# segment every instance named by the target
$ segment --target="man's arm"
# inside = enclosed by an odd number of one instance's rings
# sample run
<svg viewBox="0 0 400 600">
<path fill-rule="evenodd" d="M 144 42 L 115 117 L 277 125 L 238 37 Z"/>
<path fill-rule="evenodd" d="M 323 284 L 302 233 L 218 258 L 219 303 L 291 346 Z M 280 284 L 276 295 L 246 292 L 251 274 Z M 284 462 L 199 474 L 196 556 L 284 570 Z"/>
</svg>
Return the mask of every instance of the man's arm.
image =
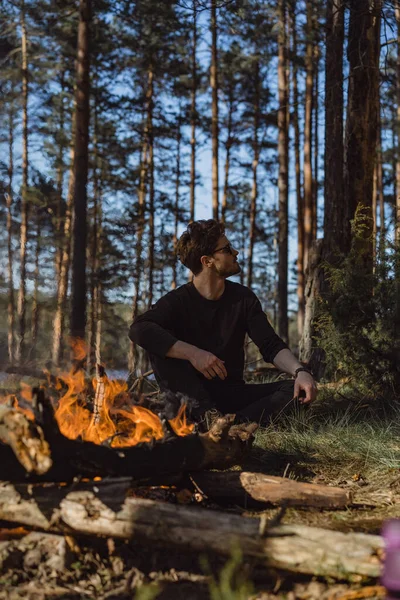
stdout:
<svg viewBox="0 0 400 600">
<path fill-rule="evenodd" d="M 247 330 L 250 337 L 258 347 L 263 357 L 266 362 L 272 362 L 277 368 L 290 375 L 294 376 L 296 369 L 301 368 L 302 366 L 283 341 L 275 332 L 270 324 L 266 315 L 263 311 L 260 302 L 254 293 L 248 300 L 247 319 Z M 294 392 L 294 396 L 298 398 L 301 391 L 305 392 L 305 398 L 300 398 L 300 402 L 307 403 L 315 399 L 316 393 L 316 386 L 312 376 L 308 373 L 301 371 L 295 379 Z"/>
<path fill-rule="evenodd" d="M 223 380 L 227 377 L 227 372 L 223 361 L 211 353 L 188 343 L 178 340 L 168 351 L 166 354 L 167 357 L 188 360 L 194 368 L 203 374 L 206 378 L 210 380 L 217 376 Z"/>
<path fill-rule="evenodd" d="M 132 341 L 142 347 L 147 351 L 162 358 L 166 357 L 187 360 L 192 364 L 194 368 L 203 374 L 208 380 L 217 376 L 221 379 L 227 378 L 227 372 L 223 361 L 211 353 L 185 342 L 178 340 L 174 334 L 174 308 L 173 299 L 167 296 L 159 300 L 153 308 L 136 318 L 129 331 L 129 336 Z"/>
<path fill-rule="evenodd" d="M 298 397 L 301 391 L 305 392 L 305 397 L 298 400 L 302 403 L 307 403 L 312 401 L 315 399 L 317 392 L 317 388 L 314 380 L 311 374 L 305 371 L 301 371 L 296 377 L 294 387 L 294 397 Z M 275 357 L 273 360 L 273 364 L 280 370 L 293 376 L 298 368 L 302 368 L 303 366 L 292 353 L 289 349 L 282 349 Z"/>
</svg>

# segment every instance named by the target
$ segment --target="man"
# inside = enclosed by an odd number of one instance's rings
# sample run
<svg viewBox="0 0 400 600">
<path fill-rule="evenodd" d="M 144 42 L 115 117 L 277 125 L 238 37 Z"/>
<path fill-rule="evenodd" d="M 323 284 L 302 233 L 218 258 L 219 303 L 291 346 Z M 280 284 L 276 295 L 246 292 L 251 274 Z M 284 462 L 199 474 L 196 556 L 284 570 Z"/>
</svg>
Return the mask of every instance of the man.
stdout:
<svg viewBox="0 0 400 600">
<path fill-rule="evenodd" d="M 238 253 L 227 240 L 223 224 L 213 220 L 204 220 L 191 223 L 178 242 L 178 254 L 181 262 L 193 272 L 193 280 L 163 297 L 148 311 L 137 318 L 131 327 L 129 335 L 131 340 L 148 351 L 155 375 L 161 389 L 181 392 L 198 401 L 200 414 L 211 408 L 216 408 L 223 413 L 236 413 L 239 418 L 266 423 L 274 416 L 292 407 L 294 397 L 304 404 L 311 402 L 316 396 L 316 385 L 310 372 L 301 365 L 270 325 L 257 297 L 249 288 L 226 279 L 240 272 Z M 265 361 L 274 363 L 277 368 L 296 378 L 293 380 L 262 384 L 245 384 L 243 379 L 244 359 L 244 345 L 246 332 L 258 347 Z"/>
</svg>

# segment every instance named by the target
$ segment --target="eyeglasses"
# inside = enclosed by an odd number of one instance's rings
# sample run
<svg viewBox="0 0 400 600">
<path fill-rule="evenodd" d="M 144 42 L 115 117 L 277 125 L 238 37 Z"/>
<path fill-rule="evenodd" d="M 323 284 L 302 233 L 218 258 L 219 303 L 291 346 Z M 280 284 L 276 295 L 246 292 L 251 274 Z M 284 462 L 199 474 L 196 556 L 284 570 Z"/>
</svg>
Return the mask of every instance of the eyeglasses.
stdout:
<svg viewBox="0 0 400 600">
<path fill-rule="evenodd" d="M 212 254 L 219 253 L 217 252 L 222 252 L 226 254 L 230 254 L 232 255 L 234 254 L 234 250 L 233 246 L 229 243 L 224 246 L 220 248 L 215 250 Z"/>
</svg>

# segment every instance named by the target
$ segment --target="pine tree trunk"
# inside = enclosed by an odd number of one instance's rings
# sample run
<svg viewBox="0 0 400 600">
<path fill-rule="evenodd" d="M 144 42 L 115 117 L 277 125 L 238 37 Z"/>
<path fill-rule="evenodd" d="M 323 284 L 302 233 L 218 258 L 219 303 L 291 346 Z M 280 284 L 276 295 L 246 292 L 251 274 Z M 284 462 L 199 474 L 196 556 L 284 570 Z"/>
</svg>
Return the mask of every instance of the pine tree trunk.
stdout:
<svg viewBox="0 0 400 600">
<path fill-rule="evenodd" d="M 345 142 L 345 197 L 347 208 L 347 225 L 345 233 L 346 249 L 350 247 L 351 238 L 350 223 L 358 209 L 362 208 L 367 220 L 360 236 L 360 246 L 357 250 L 361 253 L 366 273 L 372 272 L 373 265 L 372 254 L 372 214 L 373 176 L 376 159 L 376 150 L 378 119 L 379 79 L 380 27 L 381 0 L 355 0 L 350 5 L 349 39 L 348 43 L 349 75 L 348 97 Z"/>
<path fill-rule="evenodd" d="M 318 133 L 319 123 L 319 63 L 320 53 L 318 45 L 315 43 L 314 50 L 314 66 L 315 70 L 314 85 L 313 110 L 314 116 L 314 162 L 313 185 L 313 200 L 312 239 L 314 242 L 317 238 L 318 224 L 318 194 L 319 190 L 318 173 L 319 149 L 319 137 Z M 314 22 L 314 27 L 318 26 L 316 19 Z"/>
<path fill-rule="evenodd" d="M 39 284 L 39 273 L 41 238 L 41 229 L 40 208 L 36 206 L 36 235 L 35 254 L 34 283 L 34 287 L 32 297 L 31 324 L 31 346 L 30 359 L 35 359 L 36 355 L 37 336 L 39 327 L 39 304 L 38 300 Z"/>
<path fill-rule="evenodd" d="M 138 198 L 138 223 L 136 239 L 136 254 L 134 280 L 134 295 L 132 309 L 132 320 L 134 320 L 138 314 L 139 301 L 141 286 L 141 276 L 143 275 L 142 262 L 143 240 L 145 225 L 145 208 L 146 186 L 149 163 L 148 155 L 149 151 L 149 113 L 152 100 L 153 87 L 152 83 L 153 79 L 153 72 L 149 68 L 146 93 L 145 122 L 142 141 Z M 138 351 L 136 346 L 132 341 L 129 346 L 128 361 L 128 365 L 129 371 L 133 373 L 137 367 L 138 357 Z"/>
<path fill-rule="evenodd" d="M 56 186 L 57 192 L 56 233 L 56 253 L 55 262 L 57 286 L 59 285 L 59 281 L 61 269 L 63 238 L 62 240 L 63 226 L 62 214 L 63 210 L 63 185 L 65 168 L 64 159 L 64 138 L 65 116 L 64 98 L 65 86 L 65 71 L 63 65 L 60 75 L 61 95 L 61 100 L 59 118 L 59 144 L 57 162 L 57 169 Z"/>
<path fill-rule="evenodd" d="M 26 303 L 26 273 L 28 230 L 29 205 L 28 194 L 28 96 L 29 92 L 28 79 L 27 36 L 25 18 L 25 2 L 22 0 L 21 5 L 21 24 L 22 72 L 22 172 L 21 226 L 20 233 L 20 285 L 18 297 L 18 306 L 17 308 L 19 329 L 18 334 L 16 350 L 16 361 L 21 363 L 25 356 Z"/>
<path fill-rule="evenodd" d="M 86 277 L 87 213 L 88 146 L 89 138 L 90 88 L 89 75 L 91 0 L 80 0 L 76 73 L 77 80 L 76 95 L 75 172 L 74 199 L 73 244 L 72 269 L 71 310 L 70 330 L 72 338 L 84 339 L 86 324 L 86 290 L 87 286 Z"/>
<path fill-rule="evenodd" d="M 175 194 L 174 219 L 173 248 L 173 268 L 171 288 L 176 290 L 177 284 L 177 263 L 178 259 L 177 254 L 178 232 L 180 204 L 180 187 L 181 165 L 181 115 L 180 113 L 178 118 L 177 137 L 176 169 Z"/>
<path fill-rule="evenodd" d="M 397 51 L 396 74 L 396 86 L 397 104 L 396 119 L 397 141 L 396 174 L 395 199 L 394 213 L 395 231 L 396 265 L 396 322 L 395 329 L 398 340 L 400 337 L 400 1 L 396 0 L 395 7 L 395 14 L 397 25 Z"/>
<path fill-rule="evenodd" d="M 211 0 L 211 24 L 212 50 L 210 76 L 212 92 L 212 169 L 212 192 L 213 214 L 213 218 L 218 220 L 219 216 L 219 169 L 218 165 L 219 155 L 219 125 L 218 92 L 219 88 L 218 83 L 218 61 L 217 38 L 217 23 L 216 0 Z"/>
<path fill-rule="evenodd" d="M 248 253 L 247 286 L 251 288 L 253 281 L 253 270 L 254 250 L 256 223 L 258 187 L 257 172 L 259 161 L 259 143 L 260 107 L 260 67 L 259 62 L 257 59 L 254 66 L 254 105 L 253 109 L 254 113 L 253 136 L 252 186 L 251 194 L 250 215 L 249 246 Z"/>
<path fill-rule="evenodd" d="M 346 224 L 347 213 L 344 198 L 344 175 L 343 171 L 344 157 L 343 134 L 343 55 L 344 33 L 344 0 L 328 0 L 326 23 L 326 59 L 325 82 L 325 178 L 324 195 L 325 199 L 324 222 L 324 246 L 328 257 L 337 250 L 343 250 L 343 240 Z"/>
<path fill-rule="evenodd" d="M 233 108 L 234 100 L 232 87 L 231 87 L 228 94 L 227 138 L 225 144 L 226 154 L 224 174 L 224 185 L 222 202 L 221 209 L 221 222 L 225 223 L 228 200 L 229 186 L 230 162 L 230 158 L 231 148 L 233 143 L 232 136 L 233 114 Z"/>
<path fill-rule="evenodd" d="M 313 54 L 314 50 L 313 45 L 313 0 L 306 0 L 306 11 L 307 15 L 306 30 L 306 56 L 305 60 L 306 72 L 305 103 L 304 144 L 304 268 L 307 269 L 309 253 L 311 248 L 313 236 L 313 221 L 314 205 L 313 184 L 311 154 L 312 144 L 312 115 L 313 93 Z"/>
<path fill-rule="evenodd" d="M 153 81 L 153 68 L 150 69 L 151 77 L 149 80 L 150 90 L 150 98 L 148 106 L 148 134 L 149 148 L 148 157 L 149 163 L 148 167 L 149 175 L 149 241 L 148 264 L 148 293 L 147 304 L 149 310 L 153 302 L 154 267 L 155 237 L 155 197 L 154 174 L 154 140 L 153 117 L 153 96 L 154 92 Z"/>
<path fill-rule="evenodd" d="M 191 155 L 190 184 L 190 222 L 194 221 L 195 217 L 195 198 L 196 176 L 196 133 L 197 111 L 196 105 L 197 87 L 197 0 L 193 0 L 193 23 L 192 27 L 193 31 L 192 45 L 191 68 L 192 85 L 191 94 L 191 107 L 190 111 L 191 139 L 190 137 Z"/>
<path fill-rule="evenodd" d="M 288 94 L 287 67 L 286 16 L 286 0 L 279 0 L 278 8 L 279 12 L 278 57 L 278 83 L 279 99 L 278 122 L 278 149 L 279 171 L 278 181 L 279 201 L 279 212 L 278 217 L 279 221 L 278 244 L 278 331 L 281 338 L 286 341 L 288 340 L 288 316 L 287 312 L 288 306 L 287 300 L 288 286 L 288 164 L 289 160 L 288 151 L 288 131 L 287 114 Z"/>
<path fill-rule="evenodd" d="M 75 174 L 75 127 L 76 109 L 72 118 L 71 130 L 70 165 L 66 210 L 62 235 L 62 253 L 60 267 L 60 274 L 57 289 L 57 300 L 56 309 L 53 324 L 52 362 L 54 367 L 59 367 L 62 356 L 63 344 L 63 339 L 65 327 L 65 317 L 66 311 L 68 286 L 71 260 L 72 240 L 71 236 L 72 228 L 73 201 Z"/>
<path fill-rule="evenodd" d="M 95 363 L 95 348 L 94 348 L 96 333 L 97 307 L 96 304 L 96 291 L 98 276 L 98 255 L 99 251 L 98 244 L 99 235 L 98 228 L 99 197 L 98 146 L 98 119 L 96 103 L 96 97 L 94 104 L 94 118 L 93 147 L 93 204 L 92 225 L 90 250 L 88 257 L 90 264 L 90 300 L 89 325 L 87 335 L 87 369 L 90 373 L 92 368 Z"/>
<path fill-rule="evenodd" d="M 14 338 L 15 316 L 14 289 L 13 266 L 12 231 L 12 219 L 13 187 L 14 165 L 13 155 L 14 135 L 14 88 L 12 85 L 12 96 L 9 107 L 9 134 L 8 138 L 9 152 L 8 179 L 8 187 L 6 197 L 7 223 L 7 246 L 8 268 L 8 301 L 7 305 L 8 323 L 8 330 L 7 334 L 9 362 L 13 365 L 14 359 Z"/>
<path fill-rule="evenodd" d="M 297 40 L 295 2 L 291 1 L 291 12 L 292 52 L 293 57 L 292 74 L 293 104 L 293 117 L 295 166 L 296 193 L 297 205 L 297 296 L 298 302 L 297 323 L 298 333 L 301 337 L 304 327 L 305 301 L 304 294 L 304 212 L 301 176 L 300 151 L 299 105 L 298 84 L 298 72 L 296 60 L 297 54 Z"/>
</svg>

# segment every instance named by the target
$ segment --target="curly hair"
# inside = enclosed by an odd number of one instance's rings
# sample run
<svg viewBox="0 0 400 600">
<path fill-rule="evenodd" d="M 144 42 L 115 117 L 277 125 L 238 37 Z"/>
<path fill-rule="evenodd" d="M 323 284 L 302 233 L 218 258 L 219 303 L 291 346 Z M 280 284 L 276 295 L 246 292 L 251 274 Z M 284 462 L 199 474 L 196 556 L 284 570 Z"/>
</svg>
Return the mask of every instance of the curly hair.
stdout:
<svg viewBox="0 0 400 600">
<path fill-rule="evenodd" d="M 189 224 L 186 231 L 180 237 L 177 248 L 177 253 L 181 263 L 187 267 L 195 275 L 199 274 L 202 270 L 201 257 L 204 255 L 211 255 L 214 250 L 219 239 L 225 232 L 225 228 L 223 224 L 213 219 L 203 220 L 195 221 Z"/>
</svg>

